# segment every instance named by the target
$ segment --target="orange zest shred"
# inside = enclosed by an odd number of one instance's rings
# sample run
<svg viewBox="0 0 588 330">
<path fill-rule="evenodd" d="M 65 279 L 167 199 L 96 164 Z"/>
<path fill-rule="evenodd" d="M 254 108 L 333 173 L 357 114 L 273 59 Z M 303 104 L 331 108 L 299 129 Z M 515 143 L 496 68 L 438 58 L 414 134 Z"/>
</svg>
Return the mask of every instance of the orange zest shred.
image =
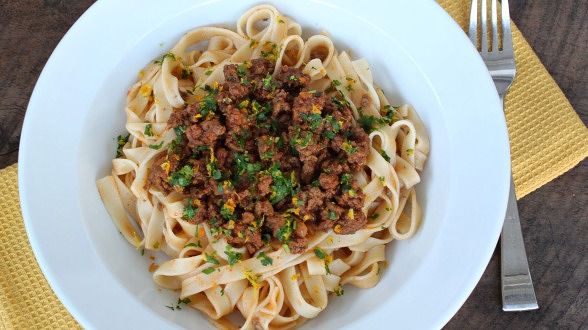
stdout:
<svg viewBox="0 0 588 330">
<path fill-rule="evenodd" d="M 170 168 L 170 162 L 168 161 L 166 161 L 164 162 L 159 166 L 165 171 L 166 174 L 169 174 Z"/>
<path fill-rule="evenodd" d="M 153 272 L 157 270 L 159 267 L 160 266 L 152 262 L 149 266 L 148 270 L 150 271 L 148 272 Z"/>
<path fill-rule="evenodd" d="M 140 87 L 139 92 L 142 96 L 147 97 L 148 97 L 151 95 L 152 91 L 152 87 L 148 84 L 145 84 Z"/>
</svg>

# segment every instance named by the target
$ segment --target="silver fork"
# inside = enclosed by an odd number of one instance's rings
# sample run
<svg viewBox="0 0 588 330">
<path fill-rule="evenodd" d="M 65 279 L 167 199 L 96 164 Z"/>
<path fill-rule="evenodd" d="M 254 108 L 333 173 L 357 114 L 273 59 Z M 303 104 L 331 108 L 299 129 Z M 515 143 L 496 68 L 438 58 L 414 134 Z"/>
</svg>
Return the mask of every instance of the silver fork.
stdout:
<svg viewBox="0 0 588 330">
<path fill-rule="evenodd" d="M 520 223 L 513 181 L 511 175 L 510 186 L 510 193 L 501 238 L 501 279 L 503 311 L 522 311 L 538 309 L 538 305 L 528 265 Z M 480 47 L 478 48 L 478 0 L 472 0 L 472 4 L 470 16 L 469 36 L 473 44 L 477 47 L 492 77 L 502 104 L 505 96 L 516 74 L 509 13 L 508 0 L 502 0 L 502 49 L 499 49 L 498 20 L 497 0 L 492 0 L 491 7 L 492 40 L 488 46 L 487 25 L 487 0 L 481 0 L 481 34 Z"/>
</svg>

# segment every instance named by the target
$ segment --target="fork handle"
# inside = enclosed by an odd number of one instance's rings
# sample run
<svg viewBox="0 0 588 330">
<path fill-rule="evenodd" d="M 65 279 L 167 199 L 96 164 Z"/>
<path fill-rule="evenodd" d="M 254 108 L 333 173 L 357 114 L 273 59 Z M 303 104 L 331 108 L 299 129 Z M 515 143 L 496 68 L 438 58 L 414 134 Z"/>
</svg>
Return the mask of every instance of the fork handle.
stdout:
<svg viewBox="0 0 588 330">
<path fill-rule="evenodd" d="M 538 309 L 538 305 L 528 265 L 520 223 L 513 181 L 511 176 L 510 185 L 510 194 L 507 207 L 506 214 L 501 236 L 501 276 L 503 311 L 522 311 Z"/>
</svg>

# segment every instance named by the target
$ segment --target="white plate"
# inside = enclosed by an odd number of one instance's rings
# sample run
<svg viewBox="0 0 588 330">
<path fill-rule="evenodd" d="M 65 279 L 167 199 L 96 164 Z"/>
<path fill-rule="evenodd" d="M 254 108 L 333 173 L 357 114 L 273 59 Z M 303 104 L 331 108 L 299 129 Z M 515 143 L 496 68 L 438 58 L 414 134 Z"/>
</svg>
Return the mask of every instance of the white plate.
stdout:
<svg viewBox="0 0 588 330">
<path fill-rule="evenodd" d="M 452 19 L 433 1 L 388 1 L 370 6 L 360 0 L 329 2 L 317 1 L 271 1 L 283 13 L 301 23 L 305 32 L 329 31 L 339 49 L 351 49 L 354 57 L 367 57 L 377 81 L 392 99 L 413 103 L 430 133 L 432 150 L 420 186 L 420 197 L 424 210 L 424 222 L 414 239 L 390 244 L 388 251 L 389 266 L 379 284 L 373 289 L 347 289 L 344 297 L 331 299 L 327 309 L 304 327 L 326 329 L 343 328 L 362 329 L 387 325 L 405 329 L 440 328 L 451 318 L 471 292 L 485 269 L 498 238 L 507 201 L 510 164 L 506 126 L 496 92 L 484 65 L 467 38 Z M 183 33 L 194 27 L 212 24 L 234 27 L 238 16 L 258 1 L 118 1 L 98 1 L 76 22 L 57 47 L 43 70 L 30 101 L 21 138 L 19 166 L 19 183 L 22 209 L 29 238 L 38 261 L 52 288 L 72 314 L 83 326 L 91 328 L 131 328 L 211 327 L 198 312 L 193 310 L 171 311 L 164 307 L 176 299 L 176 294 L 157 289 L 147 269 L 149 261 L 130 246 L 117 232 L 101 202 L 94 181 L 109 172 L 115 148 L 114 137 L 124 131 L 125 116 L 123 106 L 126 91 L 144 65 L 170 48 Z"/>
</svg>

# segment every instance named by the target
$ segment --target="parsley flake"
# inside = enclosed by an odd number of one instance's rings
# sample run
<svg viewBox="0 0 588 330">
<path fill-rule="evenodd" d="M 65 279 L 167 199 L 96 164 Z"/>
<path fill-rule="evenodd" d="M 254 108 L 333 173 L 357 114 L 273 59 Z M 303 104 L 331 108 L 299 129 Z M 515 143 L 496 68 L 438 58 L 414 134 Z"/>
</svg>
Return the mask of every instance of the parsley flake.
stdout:
<svg viewBox="0 0 588 330">
<path fill-rule="evenodd" d="M 164 141 L 163 140 L 158 144 L 151 144 L 150 143 L 149 148 L 157 150 L 161 148 L 163 145 Z"/>
<path fill-rule="evenodd" d="M 325 251 L 318 247 L 317 246 L 314 250 L 315 255 L 320 259 L 325 259 L 327 255 Z"/>
<path fill-rule="evenodd" d="M 144 129 L 144 134 L 147 136 L 152 137 L 154 135 L 152 129 L 152 124 L 150 123 L 146 125 Z"/>
<path fill-rule="evenodd" d="M 213 267 L 209 267 L 201 271 L 205 274 L 208 275 L 214 272 L 215 270 L 215 268 Z"/>
<path fill-rule="evenodd" d="M 128 142 L 130 135 L 131 134 L 127 134 L 126 136 L 119 135 L 117 138 L 117 148 L 116 157 L 122 157 L 123 155 L 122 149 L 127 142 Z"/>
<path fill-rule="evenodd" d="M 231 245 L 226 245 L 225 252 L 224 252 L 227 256 L 229 265 L 232 266 L 238 262 L 240 259 L 241 261 L 242 253 L 235 251 Z"/>
<path fill-rule="evenodd" d="M 260 261 L 263 266 L 268 266 L 273 264 L 273 259 L 266 255 L 263 251 L 259 253 L 257 257 Z"/>
<path fill-rule="evenodd" d="M 177 171 L 172 173 L 170 177 L 170 184 L 174 185 L 175 186 L 184 187 L 188 186 L 191 182 L 193 175 L 193 169 L 190 165 L 186 165 L 181 168 L 181 169 Z"/>
</svg>

